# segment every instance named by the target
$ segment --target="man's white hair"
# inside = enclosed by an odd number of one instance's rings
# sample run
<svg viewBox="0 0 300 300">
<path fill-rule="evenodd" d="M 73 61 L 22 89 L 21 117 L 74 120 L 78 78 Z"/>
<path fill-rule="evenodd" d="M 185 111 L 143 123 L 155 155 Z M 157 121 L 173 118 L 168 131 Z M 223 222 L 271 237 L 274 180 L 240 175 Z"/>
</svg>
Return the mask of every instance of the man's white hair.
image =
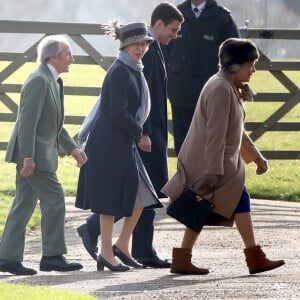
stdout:
<svg viewBox="0 0 300 300">
<path fill-rule="evenodd" d="M 64 44 L 68 45 L 70 48 L 70 44 L 67 38 L 61 35 L 50 35 L 42 39 L 38 45 L 37 50 L 37 62 L 42 63 L 47 63 L 50 58 L 53 57 L 61 55 L 62 49 L 61 45 Z"/>
</svg>

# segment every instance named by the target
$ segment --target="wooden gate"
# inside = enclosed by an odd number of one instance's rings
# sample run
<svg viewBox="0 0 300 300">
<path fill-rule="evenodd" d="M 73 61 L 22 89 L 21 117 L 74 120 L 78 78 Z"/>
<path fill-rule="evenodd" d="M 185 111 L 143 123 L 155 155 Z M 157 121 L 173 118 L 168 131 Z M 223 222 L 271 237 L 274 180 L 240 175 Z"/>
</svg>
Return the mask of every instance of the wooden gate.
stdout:
<svg viewBox="0 0 300 300">
<path fill-rule="evenodd" d="M 255 141 L 268 131 L 280 131 L 284 132 L 289 131 L 300 131 L 300 122 L 278 122 L 298 104 L 299 104 L 300 96 L 300 92 L 298 87 L 283 71 L 300 71 L 300 61 L 273 61 L 270 59 L 260 50 L 260 59 L 256 65 L 258 70 L 264 70 L 268 71 L 289 91 L 285 93 L 258 93 L 255 98 L 255 101 L 270 102 L 283 102 L 282 106 L 263 122 L 247 122 L 245 128 L 251 132 L 250 136 Z M 239 30 L 242 37 L 254 39 L 271 39 L 300 40 L 300 30 L 294 30 L 290 29 L 286 30 L 280 29 L 250 29 L 244 28 Z M 262 151 L 265 156 L 270 159 L 300 159 L 300 151 L 273 151 Z"/>
<path fill-rule="evenodd" d="M 62 34 L 66 35 L 78 45 L 87 55 L 75 55 L 75 64 L 98 65 L 106 71 L 114 59 L 114 57 L 104 56 L 84 37 L 88 35 L 105 35 L 104 27 L 99 24 L 73 23 L 40 22 L 18 21 L 0 21 L 0 34 L 5 33 L 18 34 L 39 34 L 37 40 L 26 50 L 22 53 L 0 52 L 0 61 L 8 62 L 8 64 L 4 69 L 0 71 L 0 100 L 9 111 L 8 113 L 0 112 L 0 122 L 14 122 L 17 116 L 18 106 L 8 94 L 11 93 L 20 93 L 21 88 L 21 84 L 9 84 L 3 82 L 8 78 L 17 70 L 22 67 L 25 63 L 35 61 L 37 44 L 45 35 L 56 34 Z M 257 70 L 267 70 L 289 91 L 285 93 L 258 93 L 256 97 L 256 101 L 269 102 L 283 102 L 279 109 L 264 121 L 260 122 L 250 122 L 246 123 L 246 129 L 251 132 L 250 136 L 254 141 L 258 139 L 268 131 L 300 131 L 300 122 L 278 122 L 299 103 L 300 96 L 299 87 L 283 72 L 293 70 L 297 71 L 300 70 L 300 62 L 278 61 L 272 61 L 265 54 L 261 52 L 261 57 L 257 65 Z M 244 28 L 240 30 L 242 37 L 261 39 L 281 39 L 300 40 L 300 30 L 284 30 L 278 29 L 274 30 L 248 29 Z M 65 86 L 65 95 L 80 95 L 95 96 L 99 95 L 101 88 L 87 87 Z M 300 159 L 300 151 L 277 151 L 269 150 L 261 152 L 269 159 Z M 66 115 L 65 124 L 81 124 L 83 120 L 84 116 Z M 0 141 L 0 150 L 5 150 L 7 145 L 7 141 Z M 169 155 L 174 156 L 174 149 L 169 149 Z M 170 132 L 172 132 L 171 120 L 169 120 Z"/>
</svg>

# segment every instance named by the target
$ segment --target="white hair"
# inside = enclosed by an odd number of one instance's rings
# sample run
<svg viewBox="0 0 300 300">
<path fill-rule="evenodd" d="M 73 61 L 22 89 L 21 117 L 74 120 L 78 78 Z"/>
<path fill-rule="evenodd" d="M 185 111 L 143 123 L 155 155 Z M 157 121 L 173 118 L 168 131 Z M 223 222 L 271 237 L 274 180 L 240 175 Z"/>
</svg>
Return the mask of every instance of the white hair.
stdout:
<svg viewBox="0 0 300 300">
<path fill-rule="evenodd" d="M 50 58 L 53 57 L 61 55 L 62 49 L 61 45 L 64 44 L 70 46 L 70 44 L 67 38 L 61 35 L 50 35 L 42 39 L 38 45 L 37 50 L 37 62 L 42 63 L 47 63 Z"/>
</svg>

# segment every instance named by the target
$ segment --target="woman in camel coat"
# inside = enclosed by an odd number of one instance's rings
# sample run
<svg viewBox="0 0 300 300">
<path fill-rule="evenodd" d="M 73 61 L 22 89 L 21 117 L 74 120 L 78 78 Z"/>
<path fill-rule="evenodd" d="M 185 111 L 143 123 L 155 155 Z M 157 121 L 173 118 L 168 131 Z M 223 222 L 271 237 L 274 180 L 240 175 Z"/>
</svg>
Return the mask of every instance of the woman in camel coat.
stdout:
<svg viewBox="0 0 300 300">
<path fill-rule="evenodd" d="M 266 172 L 268 168 L 267 162 L 253 143 L 244 129 L 245 111 L 242 103 L 247 100 L 252 100 L 252 92 L 246 83 L 255 71 L 255 63 L 258 58 L 258 52 L 256 46 L 247 39 L 230 39 L 226 40 L 220 47 L 219 58 L 221 70 L 209 79 L 201 93 L 189 131 L 178 156 L 178 170 L 162 190 L 174 202 L 187 186 L 200 195 L 212 200 L 214 204 L 213 213 L 208 225 L 216 225 L 231 226 L 235 223 L 245 245 L 245 254 L 248 267 L 251 274 L 270 270 L 282 265 L 284 261 L 271 261 L 267 259 L 260 246 L 256 244 L 253 229 L 250 212 L 250 197 L 245 187 L 245 174 L 244 163 L 256 162 L 257 168 L 256 173 L 260 175 Z M 208 274 L 208 269 L 195 267 L 191 262 L 191 255 L 193 246 L 199 234 L 187 227 L 184 234 L 181 248 L 173 248 L 173 259 L 171 269 L 171 273 L 198 274 Z"/>
</svg>

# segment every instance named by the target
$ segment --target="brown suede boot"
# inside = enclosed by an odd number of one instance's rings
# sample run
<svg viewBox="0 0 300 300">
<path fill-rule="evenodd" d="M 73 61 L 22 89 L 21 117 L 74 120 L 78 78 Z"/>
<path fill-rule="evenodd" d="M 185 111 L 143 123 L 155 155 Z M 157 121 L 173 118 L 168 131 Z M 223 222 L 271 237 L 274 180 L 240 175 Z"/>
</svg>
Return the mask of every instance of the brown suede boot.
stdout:
<svg viewBox="0 0 300 300">
<path fill-rule="evenodd" d="M 284 260 L 272 261 L 268 259 L 263 251 L 259 245 L 251 247 L 245 248 L 244 251 L 246 258 L 247 265 L 249 270 L 249 273 L 252 274 L 268 271 L 279 267 L 285 264 Z"/>
<path fill-rule="evenodd" d="M 199 268 L 195 266 L 191 263 L 192 253 L 191 254 L 191 249 L 185 248 L 173 248 L 172 260 L 171 269 L 171 273 L 187 274 L 200 275 L 208 274 L 210 270 L 203 268 Z"/>
</svg>

